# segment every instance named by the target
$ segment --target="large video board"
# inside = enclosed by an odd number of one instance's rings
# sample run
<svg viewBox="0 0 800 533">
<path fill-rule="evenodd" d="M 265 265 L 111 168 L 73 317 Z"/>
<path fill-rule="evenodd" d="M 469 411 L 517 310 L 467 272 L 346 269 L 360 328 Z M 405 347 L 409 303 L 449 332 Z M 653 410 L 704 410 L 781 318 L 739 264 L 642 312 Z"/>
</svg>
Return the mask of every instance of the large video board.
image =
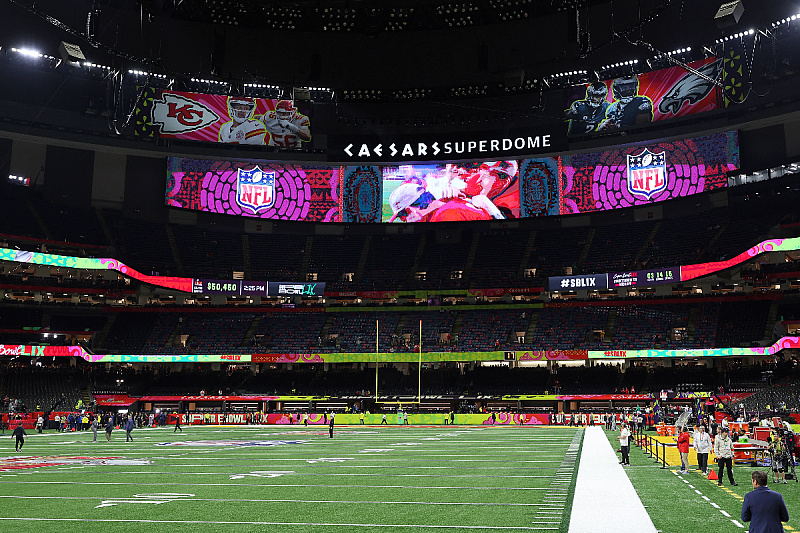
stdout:
<svg viewBox="0 0 800 533">
<path fill-rule="evenodd" d="M 489 162 L 479 162 L 464 164 L 439 164 L 388 166 L 383 167 L 383 201 L 382 222 L 431 222 L 485 220 L 515 218 L 520 217 L 519 188 L 519 163 L 515 160 Z"/>
<path fill-rule="evenodd" d="M 560 214 L 571 214 L 622 208 L 653 203 L 700 193 L 727 186 L 727 173 L 739 169 L 740 156 L 736 132 L 727 132 L 698 138 L 656 143 L 594 153 L 568 155 L 561 158 L 559 181 Z"/>
<path fill-rule="evenodd" d="M 569 135 L 583 135 L 617 130 L 629 127 L 646 125 L 651 122 L 713 110 L 719 108 L 719 89 L 713 81 L 719 75 L 722 62 L 713 57 L 689 63 L 690 70 L 677 66 L 640 74 L 632 74 L 618 77 L 612 80 L 598 81 L 583 85 L 570 87 L 565 90 L 565 114 Z"/>
<path fill-rule="evenodd" d="M 230 96 L 162 90 L 154 90 L 145 95 L 146 103 L 136 109 L 136 122 L 143 125 L 143 131 L 137 130 L 137 134 L 155 133 L 161 137 L 220 143 L 272 146 L 288 149 L 298 149 L 311 140 L 310 102 L 303 107 L 300 102 L 289 100 L 266 99 L 241 96 Z"/>
<path fill-rule="evenodd" d="M 697 138 L 632 146 L 616 150 L 535 159 L 373 166 L 327 166 L 293 165 L 267 161 L 222 161 L 169 158 L 166 200 L 168 206 L 259 218 L 323 222 L 373 222 L 400 223 L 493 220 L 583 213 L 645 205 L 725 187 L 728 173 L 739 168 L 738 136 L 735 131 Z"/>
<path fill-rule="evenodd" d="M 341 222 L 341 184 L 342 167 L 332 167 L 284 165 L 272 162 L 215 161 L 178 158 L 169 158 L 165 203 L 170 206 L 219 213 L 269 219 L 323 222 Z"/>
</svg>

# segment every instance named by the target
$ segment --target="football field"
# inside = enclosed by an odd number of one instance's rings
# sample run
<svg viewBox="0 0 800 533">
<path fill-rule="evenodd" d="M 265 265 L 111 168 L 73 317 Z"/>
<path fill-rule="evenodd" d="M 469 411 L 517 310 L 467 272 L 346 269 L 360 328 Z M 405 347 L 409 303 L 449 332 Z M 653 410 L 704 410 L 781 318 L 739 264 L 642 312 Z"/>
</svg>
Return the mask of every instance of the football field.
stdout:
<svg viewBox="0 0 800 533">
<path fill-rule="evenodd" d="M 125 431 L 114 431 L 110 444 L 100 431 L 97 444 L 91 442 L 91 432 L 30 434 L 21 453 L 16 453 L 7 432 L 0 442 L 0 529 L 7 531 L 146 531 L 397 532 L 431 530 L 454 531 L 567 531 L 583 429 L 563 427 L 363 426 L 336 427 L 335 438 L 329 438 L 327 428 L 294 426 L 190 426 L 175 434 L 172 427 L 133 430 L 134 442 L 125 442 Z"/>
</svg>

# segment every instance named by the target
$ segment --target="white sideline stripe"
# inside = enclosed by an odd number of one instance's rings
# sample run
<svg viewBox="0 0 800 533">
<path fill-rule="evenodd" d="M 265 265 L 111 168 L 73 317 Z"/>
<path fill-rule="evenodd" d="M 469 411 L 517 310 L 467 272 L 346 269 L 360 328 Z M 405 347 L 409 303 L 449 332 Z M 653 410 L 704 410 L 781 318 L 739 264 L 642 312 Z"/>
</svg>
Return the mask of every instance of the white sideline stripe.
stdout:
<svg viewBox="0 0 800 533">
<path fill-rule="evenodd" d="M 233 483 L 162 483 L 102 482 L 42 481 L 0 481 L 0 485 L 38 484 L 43 485 L 67 485 L 106 486 L 110 485 L 117 486 L 207 486 L 242 487 L 273 487 L 296 488 L 365 488 L 396 489 L 461 490 L 506 490 L 535 491 L 540 490 L 544 491 L 551 490 L 547 487 L 490 487 L 452 486 L 411 486 L 389 485 L 352 485 L 288 484 L 255 484 Z"/>
<path fill-rule="evenodd" d="M 348 527 L 374 527 L 397 528 L 462 529 L 487 530 L 518 530 L 559 529 L 557 528 L 547 528 L 516 526 L 479 526 L 457 525 L 432 525 L 410 524 L 376 524 L 340 523 L 284 522 L 250 521 L 201 521 L 129 519 L 95 519 L 73 518 L 43 518 L 21 517 L 0 517 L 0 520 L 9 521 L 67 522 L 112 523 L 170 524 L 200 524 L 223 525 L 256 525 L 289 526 Z"/>
<path fill-rule="evenodd" d="M 588 427 L 585 431 L 568 533 L 617 533 L 621 531 L 634 531 L 638 533 L 656 533 L 656 529 L 622 466 L 618 464 L 618 459 L 609 441 L 601 427 Z M 601 521 L 597 520 L 598 515 L 606 518 Z"/>
<path fill-rule="evenodd" d="M 302 503 L 325 504 L 376 504 L 380 505 L 391 504 L 418 505 L 426 505 L 435 506 L 439 505 L 490 506 L 506 506 L 537 507 L 539 504 L 529 503 L 498 503 L 476 502 L 436 502 L 414 501 L 366 501 L 344 500 L 312 500 L 290 499 L 234 499 L 230 498 L 222 499 L 198 498 L 181 498 L 180 501 L 226 502 L 251 503 Z M 51 499 L 68 500 L 96 500 L 106 498 L 99 496 L 32 496 L 0 495 L 0 499 L 31 499 L 36 500 L 40 499 L 47 500 Z"/>
</svg>

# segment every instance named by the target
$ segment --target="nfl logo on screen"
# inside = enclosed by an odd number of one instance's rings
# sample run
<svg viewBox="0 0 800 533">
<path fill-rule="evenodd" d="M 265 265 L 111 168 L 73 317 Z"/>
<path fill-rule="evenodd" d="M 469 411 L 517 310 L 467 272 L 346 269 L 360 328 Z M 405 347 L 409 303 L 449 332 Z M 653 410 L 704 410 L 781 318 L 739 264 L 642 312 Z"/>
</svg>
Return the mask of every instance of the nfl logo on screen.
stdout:
<svg viewBox="0 0 800 533">
<path fill-rule="evenodd" d="M 236 202 L 244 209 L 248 209 L 255 213 L 260 210 L 269 208 L 273 206 L 275 202 L 275 172 L 264 172 L 257 166 L 251 170 L 237 169 L 237 191 Z"/>
<path fill-rule="evenodd" d="M 643 195 L 649 199 L 654 195 L 666 189 L 667 184 L 666 175 L 666 171 L 665 152 L 656 154 L 645 148 L 639 155 L 627 155 L 628 178 L 627 180 L 629 192 L 636 195 Z"/>
</svg>

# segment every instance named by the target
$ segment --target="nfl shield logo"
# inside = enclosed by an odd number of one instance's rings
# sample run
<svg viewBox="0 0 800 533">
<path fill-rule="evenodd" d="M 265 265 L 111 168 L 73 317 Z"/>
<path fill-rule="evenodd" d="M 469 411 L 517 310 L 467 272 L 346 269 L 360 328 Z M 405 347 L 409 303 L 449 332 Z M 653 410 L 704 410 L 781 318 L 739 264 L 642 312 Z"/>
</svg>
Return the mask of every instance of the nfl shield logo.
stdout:
<svg viewBox="0 0 800 533">
<path fill-rule="evenodd" d="M 643 195 L 649 199 L 654 195 L 666 189 L 667 184 L 666 175 L 666 171 L 665 152 L 656 154 L 645 148 L 639 155 L 627 155 L 627 180 L 629 192 L 636 195 Z"/>
<path fill-rule="evenodd" d="M 275 172 L 264 172 L 257 166 L 251 170 L 237 169 L 237 192 L 236 203 L 244 209 L 248 209 L 255 213 L 273 206 L 275 202 Z"/>
</svg>

